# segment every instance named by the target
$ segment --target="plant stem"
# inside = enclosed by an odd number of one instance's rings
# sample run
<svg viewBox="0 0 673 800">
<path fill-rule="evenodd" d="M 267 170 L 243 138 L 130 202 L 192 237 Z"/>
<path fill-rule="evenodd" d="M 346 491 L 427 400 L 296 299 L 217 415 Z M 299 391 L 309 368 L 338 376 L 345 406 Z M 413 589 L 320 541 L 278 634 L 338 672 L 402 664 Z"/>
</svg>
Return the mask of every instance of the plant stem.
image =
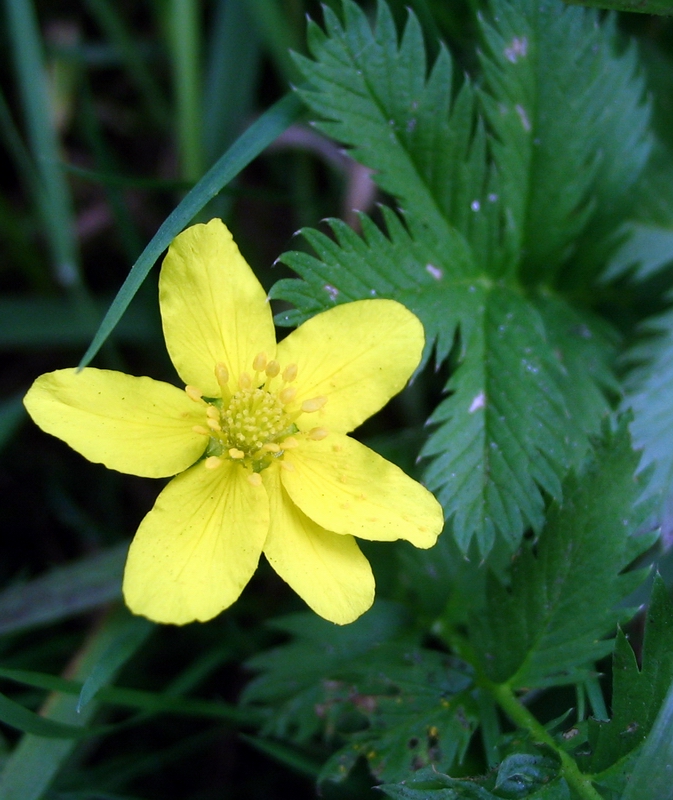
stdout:
<svg viewBox="0 0 673 800">
<path fill-rule="evenodd" d="M 554 739 L 523 704 L 519 702 L 509 684 L 498 684 L 482 679 L 483 684 L 492 694 L 502 709 L 518 727 L 528 731 L 535 739 L 553 749 L 561 761 L 561 771 L 567 782 L 581 800 L 602 800 L 601 796 L 593 786 L 591 779 L 582 773 L 574 760 L 566 751 L 559 747 Z"/>
</svg>

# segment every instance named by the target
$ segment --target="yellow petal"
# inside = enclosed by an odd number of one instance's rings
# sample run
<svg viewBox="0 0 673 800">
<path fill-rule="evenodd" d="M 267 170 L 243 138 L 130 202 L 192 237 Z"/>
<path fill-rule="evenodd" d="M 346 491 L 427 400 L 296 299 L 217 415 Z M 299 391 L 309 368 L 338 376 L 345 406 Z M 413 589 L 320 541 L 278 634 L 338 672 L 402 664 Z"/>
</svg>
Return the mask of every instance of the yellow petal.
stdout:
<svg viewBox="0 0 673 800">
<path fill-rule="evenodd" d="M 162 322 L 168 351 L 181 379 L 187 384 L 195 385 L 211 398 L 221 396 L 214 372 L 216 364 L 225 363 L 234 385 L 242 371 L 250 372 L 256 355 L 263 351 L 270 360 L 275 354 L 275 335 L 270 307 L 263 288 L 240 253 L 229 231 L 220 220 L 214 219 L 205 225 L 201 224 L 188 228 L 173 241 L 163 263 L 159 285 Z"/>
<path fill-rule="evenodd" d="M 278 345 L 277 358 L 282 364 L 296 363 L 298 368 L 296 404 L 318 397 L 327 397 L 327 403 L 319 411 L 302 416 L 298 424 L 303 428 L 319 425 L 345 433 L 352 430 L 377 411 L 402 389 L 419 363 L 424 343 L 423 327 L 417 317 L 396 301 L 380 299 L 358 301 L 337 306 L 308 320 Z"/>
<path fill-rule="evenodd" d="M 370 608 L 374 599 L 375 580 L 369 564 L 352 536 L 339 535 L 325 530 L 308 518 L 293 504 L 282 487 L 277 470 L 270 469 L 262 473 L 268 488 L 271 520 L 269 532 L 263 551 L 274 569 L 317 614 L 337 624 L 349 624 Z"/>
<path fill-rule="evenodd" d="M 184 392 L 171 385 L 144 377 L 134 377 L 118 372 L 88 368 L 78 372 L 74 369 L 61 370 L 39 376 L 23 400 L 30 415 L 43 430 L 61 439 L 89 460 L 122 472 L 147 477 L 168 477 L 184 470 L 196 462 L 203 453 L 207 443 L 204 436 L 194 433 L 193 426 L 204 423 L 204 407 L 193 402 Z"/>
<path fill-rule="evenodd" d="M 256 569 L 268 529 L 269 519 L 268 500 L 264 486 L 251 486 L 242 467 L 228 462 L 211 471 L 201 463 L 172 480 L 159 496 L 154 507 L 143 520 L 130 548 L 124 576 L 123 590 L 126 603 L 132 611 L 157 622 L 180 624 L 211 619 L 236 600 Z"/>
<path fill-rule="evenodd" d="M 380 541 L 404 539 L 421 548 L 430 548 L 434 543 L 443 526 L 443 513 L 441 507 L 432 494 L 397 467 L 355 440 L 341 434 L 331 434 L 322 441 L 303 440 L 300 447 L 286 452 L 284 457 L 295 469 L 282 471 L 281 478 L 290 497 L 305 514 L 319 525 L 340 534 L 351 534 L 361 538 Z"/>
</svg>

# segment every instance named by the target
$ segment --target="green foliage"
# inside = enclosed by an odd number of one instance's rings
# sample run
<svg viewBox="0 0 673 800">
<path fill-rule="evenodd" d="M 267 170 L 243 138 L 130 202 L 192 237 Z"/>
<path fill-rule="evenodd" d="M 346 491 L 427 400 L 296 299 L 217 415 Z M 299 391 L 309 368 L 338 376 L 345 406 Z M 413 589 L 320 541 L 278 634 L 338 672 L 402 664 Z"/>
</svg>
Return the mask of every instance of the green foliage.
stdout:
<svg viewBox="0 0 673 800">
<path fill-rule="evenodd" d="M 368 616 L 335 633 L 328 624 L 305 613 L 274 622 L 275 628 L 296 634 L 292 642 L 252 659 L 247 666 L 263 672 L 245 688 L 244 703 L 265 705 L 270 713 L 262 731 L 267 735 L 305 743 L 321 729 L 331 741 L 347 741 L 324 765 L 318 781 L 343 781 L 357 761 L 363 756 L 376 779 L 388 782 L 402 780 L 410 772 L 430 764 L 445 770 L 462 760 L 477 723 L 478 712 L 474 697 L 471 671 L 465 664 L 443 653 L 419 647 L 397 606 L 378 602 Z"/>
<path fill-rule="evenodd" d="M 638 504 L 643 487 L 633 476 L 638 458 L 632 451 L 625 420 L 616 432 L 607 434 L 606 440 L 596 451 L 595 460 L 578 475 L 571 474 L 567 479 L 562 503 L 555 502 L 548 513 L 546 526 L 534 547 L 524 545 L 512 565 L 510 586 L 504 586 L 494 577 L 487 588 L 487 612 L 472 619 L 470 640 L 479 652 L 484 670 L 496 682 L 506 682 L 514 688 L 581 682 L 584 670 L 612 650 L 612 642 L 604 639 L 626 612 L 615 608 L 643 581 L 642 571 L 623 571 L 654 542 L 654 535 L 634 536 L 647 515 L 647 505 Z"/>
<path fill-rule="evenodd" d="M 653 586 L 651 599 L 647 614 L 640 670 L 633 650 L 621 630 L 618 634 L 613 659 L 612 715 L 610 721 L 589 721 L 590 743 L 592 753 L 587 769 L 595 773 L 603 772 L 622 759 L 646 740 L 673 682 L 673 604 L 661 578 L 657 577 Z"/>
<path fill-rule="evenodd" d="M 17 79 L 0 97 L 0 135 L 10 164 L 1 184 L 0 349 L 8 356 L 0 408 L 0 486 L 12 525 L 0 564 L 0 800 L 59 798 L 254 798 L 282 792 L 294 797 L 360 798 L 379 790 L 398 800 L 671 800 L 673 694 L 673 619 L 670 524 L 673 471 L 673 149 L 670 66 L 673 43 L 668 26 L 548 0 L 411 0 L 328 0 L 321 25 L 309 21 L 306 44 L 300 21 L 317 6 L 312 0 L 225 0 L 124 4 L 101 0 L 53 4 L 8 0 L 4 73 Z M 377 579 L 377 602 L 361 620 L 342 628 L 297 610 L 299 602 L 264 564 L 238 602 L 213 622 L 176 628 L 119 613 L 121 572 L 131 533 L 155 497 L 142 483 L 88 466 L 26 423 L 20 399 L 36 374 L 77 362 L 118 284 L 123 284 L 82 362 L 87 364 L 116 327 L 115 339 L 99 354 L 105 367 L 164 378 L 153 287 L 125 312 L 167 244 L 194 217 L 223 216 L 266 288 L 276 276 L 264 270 L 300 225 L 299 245 L 279 258 L 293 273 L 270 288 L 281 325 L 294 325 L 341 302 L 391 297 L 417 313 L 427 332 L 422 364 L 412 384 L 362 432 L 363 439 L 436 492 L 448 520 L 437 546 L 421 551 L 406 543 L 362 543 Z M 587 5 L 667 12 L 669 0 L 586 0 Z M 650 560 L 659 570 L 646 612 L 630 619 L 647 592 Z M 332 216 L 365 186 L 360 212 Z M 661 522 L 666 535 L 655 553 L 651 529 Z"/>
<path fill-rule="evenodd" d="M 451 59 L 442 48 L 428 75 L 423 42 L 411 13 L 399 43 L 386 4 L 379 4 L 375 31 L 355 4 L 343 3 L 344 24 L 327 9 L 324 32 L 312 23 L 308 42 L 314 59 L 297 58 L 310 87 L 300 94 L 319 117 L 318 127 L 351 146 L 352 155 L 374 171 L 374 180 L 398 202 L 406 227 L 390 209 L 382 209 L 387 234 L 361 215 L 362 238 L 339 221 L 329 221 L 333 239 L 314 230 L 301 231 L 317 256 L 291 251 L 280 258 L 304 280 L 281 280 L 270 295 L 293 303 L 295 310 L 278 315 L 281 324 L 292 324 L 337 302 L 375 296 L 393 297 L 407 304 L 421 319 L 439 364 L 455 344 L 456 366 L 446 386 L 447 396 L 429 420 L 438 426 L 421 452 L 432 459 L 424 479 L 442 502 L 460 548 L 467 553 L 474 537 L 480 552 L 487 555 L 499 535 L 515 550 L 525 529 L 541 530 L 546 495 L 559 499 L 565 471 L 581 462 L 590 434 L 596 433 L 608 408 L 605 391 L 616 386 L 611 364 L 615 338 L 609 326 L 550 291 L 523 293 L 519 283 L 550 283 L 568 258 L 570 245 L 590 223 L 612 218 L 625 203 L 649 153 L 648 110 L 641 103 L 642 81 L 634 76 L 634 49 L 615 56 L 613 25 L 597 25 L 593 15 L 547 3 L 496 4 L 493 24 L 482 23 L 489 50 L 483 59 L 485 83 L 477 98 L 466 80 L 453 100 Z M 615 94 L 608 110 L 602 93 L 607 81 Z M 491 133 L 492 158 L 483 138 L 488 127 Z M 568 46 L 580 55 L 570 63 L 565 56 Z"/>
<path fill-rule="evenodd" d="M 403 784 L 381 786 L 386 795 L 397 800 L 492 800 L 522 798 L 533 800 L 570 800 L 571 796 L 566 781 L 558 775 L 558 763 L 551 757 L 539 752 L 516 753 L 505 758 L 493 774 L 482 779 L 457 779 L 430 769 L 420 770 Z"/>
</svg>

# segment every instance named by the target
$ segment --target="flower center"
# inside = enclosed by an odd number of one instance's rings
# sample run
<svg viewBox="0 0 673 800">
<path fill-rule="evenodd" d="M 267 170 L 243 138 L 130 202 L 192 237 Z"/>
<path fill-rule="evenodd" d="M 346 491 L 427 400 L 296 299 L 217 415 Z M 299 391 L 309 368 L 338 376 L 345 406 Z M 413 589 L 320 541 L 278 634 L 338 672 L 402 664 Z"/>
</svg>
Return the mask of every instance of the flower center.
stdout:
<svg viewBox="0 0 673 800">
<path fill-rule="evenodd" d="M 232 397 L 227 408 L 220 415 L 222 426 L 230 446 L 237 448 L 249 455 L 259 450 L 266 444 L 275 442 L 284 435 L 290 435 L 293 422 L 281 403 L 278 396 L 260 388 L 240 390 Z"/>
<path fill-rule="evenodd" d="M 255 485 L 261 485 L 260 472 L 275 462 L 291 470 L 293 465 L 284 461 L 285 451 L 297 447 L 299 443 L 296 437 L 306 437 L 316 440 L 325 438 L 329 433 L 325 428 L 317 427 L 306 433 L 300 432 L 295 422 L 305 413 L 313 413 L 323 407 L 327 401 L 325 397 L 314 397 L 299 404 L 295 402 L 297 391 L 292 384 L 297 378 L 297 366 L 291 363 L 281 372 L 279 362 L 267 360 L 265 353 L 259 353 L 252 362 L 253 375 L 243 372 L 239 377 L 237 390 L 231 393 L 229 372 L 224 364 L 216 364 L 215 375 L 222 391 L 222 398 L 204 398 L 201 391 L 193 386 L 186 386 L 185 391 L 194 402 L 206 405 L 206 427 L 195 426 L 194 431 L 209 437 L 205 453 L 205 467 L 212 469 L 218 468 L 226 459 L 236 462 L 249 470 L 248 480 Z"/>
</svg>

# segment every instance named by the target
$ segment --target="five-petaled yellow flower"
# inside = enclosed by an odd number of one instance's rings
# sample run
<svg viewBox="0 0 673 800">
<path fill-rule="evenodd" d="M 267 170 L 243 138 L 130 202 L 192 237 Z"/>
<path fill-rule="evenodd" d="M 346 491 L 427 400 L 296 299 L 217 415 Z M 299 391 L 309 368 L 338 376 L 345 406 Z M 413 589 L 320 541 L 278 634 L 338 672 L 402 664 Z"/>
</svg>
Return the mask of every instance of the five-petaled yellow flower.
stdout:
<svg viewBox="0 0 673 800">
<path fill-rule="evenodd" d="M 174 240 L 163 263 L 160 280 L 160 305 L 167 347 L 185 390 L 149 378 L 90 368 L 61 370 L 39 376 L 24 399 L 28 411 L 42 429 L 62 439 L 87 458 L 121 472 L 156 478 L 174 476 L 144 519 L 130 547 L 122 588 L 129 609 L 158 622 L 182 624 L 210 619 L 232 604 L 251 578 L 262 551 L 277 573 L 320 615 L 338 624 L 352 622 L 374 602 L 374 577 L 353 536 L 376 541 L 407 540 L 424 549 L 434 544 L 444 522 L 440 505 L 428 491 L 386 460 L 347 435 L 401 390 L 419 362 L 425 336 L 420 321 L 400 303 L 379 298 L 339 305 L 312 318 L 277 344 L 269 304 L 264 291 L 220 220 L 189 228 Z"/>
</svg>

